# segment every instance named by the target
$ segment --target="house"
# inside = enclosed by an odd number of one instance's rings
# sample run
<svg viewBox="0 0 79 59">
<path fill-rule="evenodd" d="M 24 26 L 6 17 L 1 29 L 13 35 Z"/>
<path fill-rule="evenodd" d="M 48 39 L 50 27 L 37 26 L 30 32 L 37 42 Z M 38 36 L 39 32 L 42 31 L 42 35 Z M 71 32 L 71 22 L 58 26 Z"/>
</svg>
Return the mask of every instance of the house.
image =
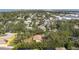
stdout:
<svg viewBox="0 0 79 59">
<path fill-rule="evenodd" d="M 36 34 L 38 35 L 34 35 L 32 39 L 36 41 L 37 42 L 41 42 L 43 39 L 44 35 Z"/>
<path fill-rule="evenodd" d="M 40 34 L 36 34 L 32 36 L 25 40 L 23 41 L 27 43 L 32 43 L 33 41 L 38 42 L 42 42 L 42 41 L 47 39 L 48 38 L 44 36 L 46 35 Z"/>
<path fill-rule="evenodd" d="M 26 20 L 32 20 L 29 16 Z"/>
<path fill-rule="evenodd" d="M 53 29 L 53 32 L 57 32 L 58 30 L 57 29 Z"/>
<path fill-rule="evenodd" d="M 43 15 L 42 17 L 45 18 L 47 16 Z"/>
<path fill-rule="evenodd" d="M 56 20 L 62 20 L 62 17 L 60 16 L 55 16 L 56 18 Z"/>
<path fill-rule="evenodd" d="M 27 26 L 25 27 L 29 30 L 33 30 L 33 27 L 29 27 Z"/>
<path fill-rule="evenodd" d="M 1 25 L 4 23 L 0 22 L 0 26 Z"/>
<path fill-rule="evenodd" d="M 76 29 L 79 29 L 79 26 L 78 25 L 74 25 L 75 30 Z"/>
<path fill-rule="evenodd" d="M 20 21 L 15 21 L 14 24 L 18 24 L 19 22 Z"/>
<path fill-rule="evenodd" d="M 36 25 L 37 25 L 41 22 L 39 20 L 36 20 Z"/>
<path fill-rule="evenodd" d="M 28 20 L 23 22 L 26 24 L 33 22 L 30 20 Z"/>
<path fill-rule="evenodd" d="M 66 16 L 70 16 L 77 17 L 79 16 L 78 14 L 66 14 Z"/>
<path fill-rule="evenodd" d="M 63 16 L 62 19 L 72 20 L 71 19 L 73 18 L 69 16 Z"/>
<path fill-rule="evenodd" d="M 41 25 L 39 26 L 38 27 L 38 28 L 44 31 L 46 31 L 46 27 Z"/>
<path fill-rule="evenodd" d="M 12 21 L 8 21 L 8 23 L 12 23 Z"/>
<path fill-rule="evenodd" d="M 78 41 L 79 40 L 78 37 L 74 36 L 72 38 L 73 41 Z"/>
<path fill-rule="evenodd" d="M 60 16 L 55 16 L 56 18 L 56 20 L 61 20 L 65 19 L 68 20 L 75 19 L 79 20 L 79 15 L 73 14 L 67 14 L 62 16 L 58 15 Z"/>
<path fill-rule="evenodd" d="M 48 18 L 51 20 L 53 20 L 53 17 Z"/>
<path fill-rule="evenodd" d="M 17 17 L 17 19 L 25 19 L 22 17 Z"/>
<path fill-rule="evenodd" d="M 30 20 L 25 21 L 24 22 L 27 26 L 25 27 L 29 27 L 29 26 L 32 21 Z"/>
</svg>

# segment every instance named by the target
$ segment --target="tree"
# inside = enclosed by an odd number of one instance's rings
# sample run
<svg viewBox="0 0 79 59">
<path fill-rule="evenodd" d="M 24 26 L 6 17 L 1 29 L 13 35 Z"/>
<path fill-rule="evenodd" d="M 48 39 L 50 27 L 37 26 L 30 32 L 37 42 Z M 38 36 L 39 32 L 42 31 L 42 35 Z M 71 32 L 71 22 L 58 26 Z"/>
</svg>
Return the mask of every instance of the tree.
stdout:
<svg viewBox="0 0 79 59">
<path fill-rule="evenodd" d="M 64 46 L 65 46 L 66 49 L 71 50 L 74 45 L 73 46 L 73 41 L 69 40 L 67 41 L 66 41 Z"/>
</svg>

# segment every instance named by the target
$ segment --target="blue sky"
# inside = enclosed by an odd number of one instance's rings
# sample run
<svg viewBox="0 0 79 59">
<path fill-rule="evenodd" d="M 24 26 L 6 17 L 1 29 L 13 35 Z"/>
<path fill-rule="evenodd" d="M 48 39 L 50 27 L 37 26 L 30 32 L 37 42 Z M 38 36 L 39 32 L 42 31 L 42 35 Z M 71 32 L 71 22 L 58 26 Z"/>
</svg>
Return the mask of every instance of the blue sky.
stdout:
<svg viewBox="0 0 79 59">
<path fill-rule="evenodd" d="M 79 9 L 46 9 L 50 11 L 53 10 L 66 10 L 71 11 L 69 10 L 74 11 L 79 11 Z M 0 12 L 5 12 L 14 11 L 18 9 L 0 9 Z M 27 10 L 26 8 L 25 10 Z"/>
<path fill-rule="evenodd" d="M 0 12 L 4 12 L 15 11 L 15 9 L 0 9 Z"/>
</svg>

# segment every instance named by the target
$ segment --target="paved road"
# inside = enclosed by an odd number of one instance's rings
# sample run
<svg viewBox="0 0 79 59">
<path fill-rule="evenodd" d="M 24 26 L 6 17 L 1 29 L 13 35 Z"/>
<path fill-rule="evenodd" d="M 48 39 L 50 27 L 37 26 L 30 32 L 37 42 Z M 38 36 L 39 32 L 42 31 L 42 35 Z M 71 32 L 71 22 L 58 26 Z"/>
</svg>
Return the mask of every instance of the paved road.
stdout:
<svg viewBox="0 0 79 59">
<path fill-rule="evenodd" d="M 12 46 L 9 46 L 5 47 L 0 47 L 0 50 L 12 50 L 13 47 Z"/>
<path fill-rule="evenodd" d="M 6 33 L 4 36 L 0 37 L 0 50 L 12 50 L 13 47 L 12 46 L 8 46 L 6 45 L 6 41 L 11 37 L 15 35 L 12 33 Z"/>
</svg>

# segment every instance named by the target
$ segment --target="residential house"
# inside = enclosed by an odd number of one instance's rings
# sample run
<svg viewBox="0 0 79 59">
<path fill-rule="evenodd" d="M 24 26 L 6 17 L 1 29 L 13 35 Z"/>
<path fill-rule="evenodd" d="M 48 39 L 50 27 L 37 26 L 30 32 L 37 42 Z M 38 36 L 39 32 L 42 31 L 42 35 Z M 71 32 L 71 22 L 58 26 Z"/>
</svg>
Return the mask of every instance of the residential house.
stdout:
<svg viewBox="0 0 79 59">
<path fill-rule="evenodd" d="M 74 25 L 75 30 L 76 29 L 79 29 L 79 26 L 78 25 Z"/>
<path fill-rule="evenodd" d="M 38 28 L 44 30 L 42 31 L 46 31 L 46 27 L 41 25 L 39 26 L 38 27 Z"/>
<path fill-rule="evenodd" d="M 42 42 L 40 41 L 44 40 L 44 35 L 38 34 L 33 36 L 33 40 L 35 40 L 37 42 Z"/>
</svg>

